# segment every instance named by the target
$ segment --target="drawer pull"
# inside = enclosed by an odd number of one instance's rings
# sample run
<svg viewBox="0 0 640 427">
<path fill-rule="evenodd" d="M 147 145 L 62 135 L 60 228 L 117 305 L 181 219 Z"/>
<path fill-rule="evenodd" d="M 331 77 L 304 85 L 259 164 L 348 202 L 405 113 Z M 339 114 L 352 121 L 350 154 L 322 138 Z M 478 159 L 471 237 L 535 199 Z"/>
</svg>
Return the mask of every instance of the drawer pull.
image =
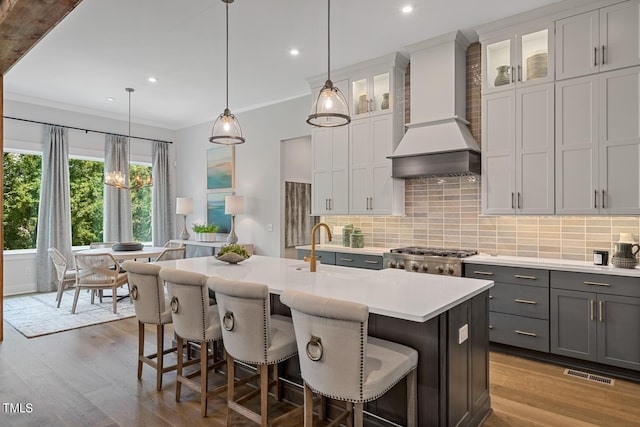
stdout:
<svg viewBox="0 0 640 427">
<path fill-rule="evenodd" d="M 343 261 L 348 262 L 352 262 L 355 261 L 351 258 L 342 258 L 339 260 Z"/>
<path fill-rule="evenodd" d="M 537 334 L 529 332 L 522 331 L 518 330 L 513 331 L 518 334 L 533 337 L 537 337 Z"/>
<path fill-rule="evenodd" d="M 379 264 L 379 261 L 367 260 L 363 261 L 368 264 Z"/>
<path fill-rule="evenodd" d="M 596 286 L 605 286 L 607 287 L 611 285 L 607 283 L 597 282 L 585 281 L 583 282 L 585 285 Z"/>
<path fill-rule="evenodd" d="M 514 275 L 515 278 L 522 279 L 532 280 L 536 280 L 537 278 L 536 276 L 532 276 L 518 275 Z"/>
<path fill-rule="evenodd" d="M 514 301 L 518 303 L 519 303 L 534 305 L 538 303 L 536 301 L 526 300 L 516 298 Z"/>
<path fill-rule="evenodd" d="M 473 271 L 474 274 L 482 275 L 491 276 L 495 273 L 491 272 L 477 271 L 476 271 Z"/>
<path fill-rule="evenodd" d="M 492 295 L 488 295 L 490 296 L 488 297 L 490 300 L 494 298 Z"/>
<path fill-rule="evenodd" d="M 494 327 L 491 325 L 489 325 L 489 329 L 493 329 Z"/>
</svg>

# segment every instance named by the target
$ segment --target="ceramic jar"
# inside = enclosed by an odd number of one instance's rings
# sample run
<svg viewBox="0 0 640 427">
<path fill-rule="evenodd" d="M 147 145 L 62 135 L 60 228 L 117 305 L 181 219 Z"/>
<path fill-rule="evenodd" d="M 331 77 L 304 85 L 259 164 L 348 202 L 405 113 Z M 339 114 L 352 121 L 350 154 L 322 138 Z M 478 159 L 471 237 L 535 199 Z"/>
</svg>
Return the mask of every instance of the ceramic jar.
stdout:
<svg viewBox="0 0 640 427">
<path fill-rule="evenodd" d="M 500 86 L 505 85 L 510 83 L 510 78 L 509 73 L 510 67 L 507 65 L 503 65 L 498 67 L 497 68 L 498 73 L 494 81 L 494 86 Z"/>
<path fill-rule="evenodd" d="M 611 264 L 617 267 L 624 268 L 634 268 L 638 263 L 636 256 L 640 248 L 639 244 L 625 243 L 618 242 L 616 245 L 616 250 L 611 261 Z"/>
<path fill-rule="evenodd" d="M 357 229 L 356 229 L 351 233 L 350 238 L 350 247 L 355 248 L 363 248 L 364 246 L 364 235 L 363 235 L 361 230 Z"/>
<path fill-rule="evenodd" d="M 342 245 L 346 247 L 350 247 L 350 237 L 351 233 L 355 230 L 353 225 L 345 225 L 342 230 Z"/>
</svg>

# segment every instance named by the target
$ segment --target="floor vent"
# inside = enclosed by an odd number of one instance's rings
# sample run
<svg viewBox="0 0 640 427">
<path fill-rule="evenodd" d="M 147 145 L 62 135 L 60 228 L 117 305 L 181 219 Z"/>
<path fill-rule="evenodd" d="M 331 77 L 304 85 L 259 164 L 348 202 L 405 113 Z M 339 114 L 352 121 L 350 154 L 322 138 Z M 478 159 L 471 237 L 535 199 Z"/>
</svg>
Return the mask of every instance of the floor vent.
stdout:
<svg viewBox="0 0 640 427">
<path fill-rule="evenodd" d="M 615 380 L 603 376 L 591 374 L 586 372 L 579 371 L 572 369 L 565 369 L 564 374 L 570 376 L 587 380 L 606 385 L 614 386 Z"/>
</svg>

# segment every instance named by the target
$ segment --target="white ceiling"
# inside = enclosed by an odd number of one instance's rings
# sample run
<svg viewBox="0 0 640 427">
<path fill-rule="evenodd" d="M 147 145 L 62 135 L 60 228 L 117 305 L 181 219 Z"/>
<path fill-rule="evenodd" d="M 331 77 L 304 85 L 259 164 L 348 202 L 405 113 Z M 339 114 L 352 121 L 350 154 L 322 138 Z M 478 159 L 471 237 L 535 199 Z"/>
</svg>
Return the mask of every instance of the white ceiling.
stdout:
<svg viewBox="0 0 640 427">
<path fill-rule="evenodd" d="M 4 80 L 5 99 L 19 100 L 122 119 L 127 118 L 127 86 L 137 89 L 132 96 L 132 120 L 171 129 L 177 129 L 214 119 L 225 107 L 225 38 L 224 3 L 220 0 L 85 0 L 6 74 Z M 230 26 L 230 108 L 242 121 L 241 112 L 260 106 L 310 93 L 306 78 L 325 73 L 327 65 L 327 3 L 323 0 L 238 0 L 229 6 Z M 404 46 L 459 29 L 469 36 L 478 25 L 558 1 L 554 0 L 342 0 L 332 2 L 331 37 L 331 65 L 336 69 L 395 51 L 403 51 Z M 399 9 L 406 4 L 412 4 L 415 12 L 404 16 Z M 293 57 L 287 52 L 294 47 L 300 50 L 300 56 Z M 157 76 L 158 82 L 153 84 L 146 81 L 149 76 Z M 107 96 L 117 98 L 112 102 L 106 101 Z"/>
</svg>

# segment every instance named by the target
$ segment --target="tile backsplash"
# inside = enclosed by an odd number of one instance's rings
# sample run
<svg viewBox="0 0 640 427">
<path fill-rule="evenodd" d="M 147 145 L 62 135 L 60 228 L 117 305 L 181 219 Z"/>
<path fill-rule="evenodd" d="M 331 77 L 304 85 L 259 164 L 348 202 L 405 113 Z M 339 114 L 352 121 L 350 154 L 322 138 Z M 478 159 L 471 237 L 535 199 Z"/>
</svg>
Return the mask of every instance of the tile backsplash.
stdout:
<svg viewBox="0 0 640 427">
<path fill-rule="evenodd" d="M 377 216 L 328 216 L 320 218 L 332 227 L 350 224 L 362 229 L 365 239 L 365 246 L 393 248 L 404 246 L 421 246 L 472 249 L 482 253 L 560 259 L 591 261 L 594 249 L 609 250 L 612 257 L 614 244 L 618 240 L 620 233 L 632 233 L 637 243 L 640 236 L 640 217 L 604 216 L 484 216 L 480 214 L 480 177 L 456 177 L 452 178 L 428 178 L 405 180 L 405 217 Z"/>
</svg>

